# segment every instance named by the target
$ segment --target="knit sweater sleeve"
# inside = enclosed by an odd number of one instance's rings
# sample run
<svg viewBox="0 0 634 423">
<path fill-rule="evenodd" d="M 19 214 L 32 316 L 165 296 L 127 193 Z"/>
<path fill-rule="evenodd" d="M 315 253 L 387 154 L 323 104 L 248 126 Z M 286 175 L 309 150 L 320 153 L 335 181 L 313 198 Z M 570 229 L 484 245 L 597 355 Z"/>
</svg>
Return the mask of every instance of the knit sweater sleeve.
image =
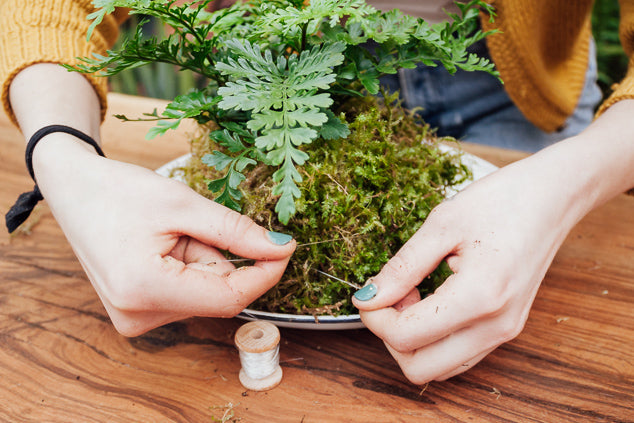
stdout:
<svg viewBox="0 0 634 423">
<path fill-rule="evenodd" d="M 94 10 L 90 0 L 17 0 L 15 1 L 0 1 L 0 64 L 1 99 L 4 109 L 12 121 L 16 122 L 9 100 L 9 87 L 13 78 L 23 69 L 35 63 L 57 63 L 78 64 L 78 57 L 91 56 L 93 52 L 103 54 L 115 42 L 118 35 L 118 23 L 124 19 L 125 10 L 118 10 L 115 14 L 106 16 L 103 22 L 97 27 L 89 41 L 85 38 L 90 23 L 86 16 Z M 106 97 L 107 87 L 105 78 L 87 74 L 86 77 L 94 87 L 100 99 L 103 118 L 106 108 Z"/>
</svg>

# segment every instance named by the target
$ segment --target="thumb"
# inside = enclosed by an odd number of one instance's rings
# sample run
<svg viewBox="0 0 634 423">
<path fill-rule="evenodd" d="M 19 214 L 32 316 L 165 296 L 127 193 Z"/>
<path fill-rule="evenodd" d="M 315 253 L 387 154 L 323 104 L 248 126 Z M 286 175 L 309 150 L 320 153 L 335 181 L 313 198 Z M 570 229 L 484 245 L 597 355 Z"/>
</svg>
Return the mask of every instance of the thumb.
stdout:
<svg viewBox="0 0 634 423">
<path fill-rule="evenodd" d="M 384 266 L 378 274 L 368 280 L 365 286 L 354 294 L 353 303 L 360 311 L 369 311 L 392 306 L 406 298 L 417 285 L 436 268 L 445 257 L 451 252 L 452 248 L 449 243 L 442 245 L 443 240 L 425 230 L 423 226 Z"/>
<path fill-rule="evenodd" d="M 291 235 L 269 231 L 258 225 L 248 217 L 215 202 L 196 195 L 192 200 L 185 213 L 178 218 L 179 231 L 206 244 L 222 250 L 227 250 L 242 257 L 258 260 L 282 260 L 291 256 L 295 249 L 296 243 Z"/>
</svg>

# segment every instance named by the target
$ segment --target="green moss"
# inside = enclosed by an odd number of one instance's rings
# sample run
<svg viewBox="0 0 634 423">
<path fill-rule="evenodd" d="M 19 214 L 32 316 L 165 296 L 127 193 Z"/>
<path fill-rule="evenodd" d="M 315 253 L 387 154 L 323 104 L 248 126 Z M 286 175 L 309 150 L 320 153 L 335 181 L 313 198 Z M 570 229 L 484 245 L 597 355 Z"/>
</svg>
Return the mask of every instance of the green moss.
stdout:
<svg viewBox="0 0 634 423">
<path fill-rule="evenodd" d="M 372 96 L 344 105 L 352 134 L 347 139 L 315 141 L 308 152 L 311 158 L 303 170 L 302 197 L 297 203 L 298 213 L 286 227 L 279 222 L 273 210 L 276 198 L 272 194 L 271 171 L 262 166 L 255 169 L 241 187 L 244 193 L 243 212 L 268 229 L 293 235 L 299 245 L 281 282 L 249 307 L 266 311 L 307 314 L 348 314 L 356 312 L 349 299 L 355 289 L 320 274 L 319 270 L 360 285 L 377 273 L 422 224 L 432 209 L 444 199 L 446 188 L 470 178 L 469 170 L 461 164 L 459 152 L 441 152 L 437 147 L 438 141 L 454 141 L 450 139 L 437 140 L 428 126 L 419 122 L 390 98 L 387 106 Z M 205 181 L 215 176 L 200 160 L 203 155 L 217 148 L 204 134 L 192 143 L 193 160 L 187 172 L 190 185 L 204 195 L 209 196 Z M 451 271 L 444 265 L 421 283 L 419 290 L 424 294 L 434 290 Z"/>
</svg>

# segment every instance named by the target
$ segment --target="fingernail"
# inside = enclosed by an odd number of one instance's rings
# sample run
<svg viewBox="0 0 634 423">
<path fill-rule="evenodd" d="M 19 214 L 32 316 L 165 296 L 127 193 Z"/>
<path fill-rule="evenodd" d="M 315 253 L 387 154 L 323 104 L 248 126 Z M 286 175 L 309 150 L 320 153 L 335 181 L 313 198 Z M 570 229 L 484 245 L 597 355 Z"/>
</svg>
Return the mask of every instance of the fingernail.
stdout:
<svg viewBox="0 0 634 423">
<path fill-rule="evenodd" d="M 377 286 L 374 284 L 369 284 L 354 293 L 354 297 L 358 300 L 363 301 L 367 301 L 375 297 L 377 292 Z"/>
<path fill-rule="evenodd" d="M 274 244 L 279 245 L 286 245 L 294 238 L 290 235 L 272 231 L 268 231 L 267 234 L 269 238 Z"/>
</svg>

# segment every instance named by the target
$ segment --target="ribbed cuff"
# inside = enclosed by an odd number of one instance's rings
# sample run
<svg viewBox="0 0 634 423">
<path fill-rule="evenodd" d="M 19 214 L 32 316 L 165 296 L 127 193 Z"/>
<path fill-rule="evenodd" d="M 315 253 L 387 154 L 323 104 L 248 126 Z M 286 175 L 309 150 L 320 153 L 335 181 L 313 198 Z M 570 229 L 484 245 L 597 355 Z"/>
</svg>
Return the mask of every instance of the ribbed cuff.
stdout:
<svg viewBox="0 0 634 423">
<path fill-rule="evenodd" d="M 85 16 L 93 10 L 88 1 L 58 0 L 47 1 L 25 0 L 18 2 L 7 2 L 0 6 L 0 43 L 3 47 L 0 57 L 0 80 L 2 84 L 1 99 L 3 107 L 11 120 L 17 124 L 9 100 L 9 87 L 14 77 L 24 68 L 37 63 L 64 63 L 73 65 L 80 62 L 77 57 L 91 56 L 95 53 L 105 54 L 106 49 L 116 40 L 118 29 L 116 21 L 110 16 L 106 17 L 90 41 L 86 41 L 86 32 L 90 23 Z M 102 119 L 106 109 L 107 82 L 105 78 L 92 75 L 85 75 L 98 94 L 101 105 Z"/>
<path fill-rule="evenodd" d="M 614 91 L 612 93 L 601 105 L 597 111 L 596 118 L 606 111 L 609 107 L 622 100 L 629 99 L 634 99 L 634 56 L 629 61 L 627 73 L 625 77 L 620 83 L 616 84 L 612 87 Z"/>
</svg>

